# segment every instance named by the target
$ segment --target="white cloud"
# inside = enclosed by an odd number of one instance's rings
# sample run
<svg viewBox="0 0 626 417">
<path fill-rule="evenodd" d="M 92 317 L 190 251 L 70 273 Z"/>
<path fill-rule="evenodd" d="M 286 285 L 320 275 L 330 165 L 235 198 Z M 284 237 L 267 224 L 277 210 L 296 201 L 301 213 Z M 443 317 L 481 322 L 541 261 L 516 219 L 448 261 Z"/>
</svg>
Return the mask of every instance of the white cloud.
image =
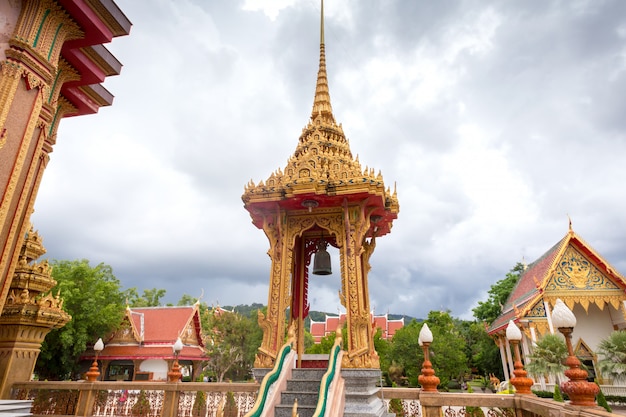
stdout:
<svg viewBox="0 0 626 417">
<path fill-rule="evenodd" d="M 291 6 L 295 3 L 295 0 L 245 0 L 244 4 L 242 7 L 243 10 L 254 11 L 261 11 L 272 20 L 276 20 L 281 10 Z"/>
<path fill-rule="evenodd" d="M 397 181 L 401 210 L 392 232 L 378 241 L 370 276 L 371 304 L 378 311 L 425 317 L 431 309 L 448 308 L 464 318 L 491 286 L 523 257 L 532 262 L 566 233 L 569 213 L 577 231 L 622 272 L 626 271 L 622 189 L 626 176 L 621 159 L 626 152 L 624 114 L 626 2 L 583 3 L 562 8 L 556 1 L 540 7 L 530 3 L 485 4 L 474 0 L 450 7 L 424 2 L 354 2 L 325 3 L 327 60 L 332 106 L 362 164 L 380 169 L 389 187 Z M 267 302 L 268 243 L 262 231 L 253 227 L 240 199 L 246 182 L 264 180 L 290 156 L 311 109 L 318 56 L 319 2 L 272 1 L 218 2 L 116 0 L 134 24 L 131 35 L 106 46 L 125 64 L 121 75 L 105 82 L 116 97 L 114 105 L 92 116 L 63 120 L 53 154 L 42 182 L 33 220 L 52 258 L 81 259 L 109 263 L 126 287 L 167 289 L 169 303 L 206 288 L 205 299 L 227 304 Z M 336 312 L 339 276 L 323 281 L 316 277 L 311 286 L 312 308 Z"/>
</svg>

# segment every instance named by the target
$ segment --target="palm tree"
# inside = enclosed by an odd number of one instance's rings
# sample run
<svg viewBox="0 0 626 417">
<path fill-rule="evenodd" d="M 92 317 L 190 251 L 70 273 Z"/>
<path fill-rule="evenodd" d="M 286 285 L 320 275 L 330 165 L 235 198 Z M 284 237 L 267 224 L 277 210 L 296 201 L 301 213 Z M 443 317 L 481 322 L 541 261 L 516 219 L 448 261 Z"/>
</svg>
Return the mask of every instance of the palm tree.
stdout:
<svg viewBox="0 0 626 417">
<path fill-rule="evenodd" d="M 599 355 L 603 356 L 603 359 L 598 362 L 598 367 L 601 374 L 612 379 L 615 382 L 626 381 L 626 332 L 622 331 L 614 331 L 599 343 L 598 348 Z"/>
<path fill-rule="evenodd" d="M 563 363 L 568 355 L 567 348 L 564 339 L 555 334 L 545 334 L 533 347 L 533 351 L 529 357 L 530 361 L 526 366 L 526 370 L 531 374 L 540 379 L 542 389 L 545 387 L 544 376 L 551 376 L 556 378 L 558 383 L 561 379 L 563 373 L 567 368 Z"/>
</svg>

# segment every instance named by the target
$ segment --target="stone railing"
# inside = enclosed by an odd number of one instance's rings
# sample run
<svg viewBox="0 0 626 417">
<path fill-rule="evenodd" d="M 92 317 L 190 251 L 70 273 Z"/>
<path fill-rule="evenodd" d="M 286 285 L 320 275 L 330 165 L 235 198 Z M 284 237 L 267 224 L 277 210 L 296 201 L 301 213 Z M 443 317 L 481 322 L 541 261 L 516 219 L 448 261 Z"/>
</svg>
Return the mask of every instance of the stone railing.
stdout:
<svg viewBox="0 0 626 417">
<path fill-rule="evenodd" d="M 255 383 L 200 383 L 124 382 L 27 382 L 13 384 L 12 397 L 16 399 L 33 400 L 32 415 L 37 416 L 50 415 L 65 416 L 124 417 L 128 416 L 155 417 L 192 417 L 196 416 L 209 417 L 216 416 L 218 408 L 229 392 L 232 393 L 241 417 L 254 406 L 259 385 Z"/>
<path fill-rule="evenodd" d="M 601 384 L 600 388 L 604 395 L 610 395 L 626 397 L 626 385 L 609 385 Z M 532 386 L 532 390 L 539 390 L 551 392 L 554 392 L 555 383 L 544 384 L 543 389 L 540 384 L 535 384 Z"/>
<path fill-rule="evenodd" d="M 472 417 L 482 415 L 476 409 L 480 408 L 485 417 L 600 417 L 615 416 L 600 407 L 578 407 L 548 399 L 540 398 L 534 395 L 492 394 L 466 393 L 439 393 L 423 392 L 416 388 L 383 388 L 379 394 L 388 405 L 391 400 L 402 401 L 402 410 L 405 417 Z"/>
<path fill-rule="evenodd" d="M 13 385 L 13 398 L 33 400 L 33 416 L 55 415 L 60 416 L 130 417 L 134 416 L 151 417 L 215 417 L 220 404 L 225 398 L 228 392 L 232 392 L 241 417 L 253 407 L 259 385 L 255 383 L 218 383 L 96 382 L 26 382 Z M 379 394 L 388 405 L 391 400 L 401 401 L 404 417 L 467 417 L 480 415 L 477 409 L 481 409 L 486 417 L 605 417 L 614 415 L 599 407 L 580 408 L 531 395 L 515 395 L 468 393 L 429 393 L 410 388 L 383 388 Z"/>
</svg>

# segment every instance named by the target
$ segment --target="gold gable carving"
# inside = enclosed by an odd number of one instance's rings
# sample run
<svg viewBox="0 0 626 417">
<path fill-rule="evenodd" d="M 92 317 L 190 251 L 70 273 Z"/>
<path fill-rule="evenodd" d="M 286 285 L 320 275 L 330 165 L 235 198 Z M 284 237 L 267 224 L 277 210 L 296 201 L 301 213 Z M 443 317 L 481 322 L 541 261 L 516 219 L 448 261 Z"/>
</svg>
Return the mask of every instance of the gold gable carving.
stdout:
<svg viewBox="0 0 626 417">
<path fill-rule="evenodd" d="M 198 345 L 198 340 L 193 322 L 191 320 L 183 330 L 180 335 L 181 341 L 186 345 Z"/>
<path fill-rule="evenodd" d="M 589 260 L 573 247 L 569 246 L 565 251 L 558 263 L 553 276 L 550 279 L 546 287 L 546 291 L 562 289 L 575 290 L 608 289 L 620 289 L 610 278 L 605 275 Z"/>
<path fill-rule="evenodd" d="M 132 324 L 130 322 L 128 316 L 125 316 L 121 324 L 119 329 L 115 332 L 111 338 L 108 343 L 139 343 L 135 336 Z"/>
<path fill-rule="evenodd" d="M 595 264 L 575 248 L 570 245 L 565 250 L 555 267 L 553 275 L 549 278 L 545 288 L 544 299 L 552 304 L 560 297 L 568 307 L 573 309 L 575 304 L 580 304 L 587 312 L 590 305 L 595 304 L 602 310 L 608 305 L 620 310 L 622 301 L 626 300 L 626 296 L 611 278 L 599 270 Z"/>
<path fill-rule="evenodd" d="M 577 357 L 585 359 L 590 359 L 595 360 L 596 356 L 594 353 L 584 341 L 584 340 L 580 339 L 579 340 L 574 351 Z"/>
<path fill-rule="evenodd" d="M 535 318 L 539 317 L 540 318 L 544 318 L 546 317 L 546 313 L 544 304 L 542 299 L 538 300 L 534 305 L 524 316 L 529 318 L 531 317 Z"/>
</svg>

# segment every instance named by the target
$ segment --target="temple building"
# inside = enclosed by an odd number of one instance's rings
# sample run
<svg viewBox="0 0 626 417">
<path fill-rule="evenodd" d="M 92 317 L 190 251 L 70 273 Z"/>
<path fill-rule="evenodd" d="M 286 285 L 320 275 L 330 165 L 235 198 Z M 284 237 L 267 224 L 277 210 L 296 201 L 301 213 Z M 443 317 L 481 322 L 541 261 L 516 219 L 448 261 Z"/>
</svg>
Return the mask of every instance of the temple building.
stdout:
<svg viewBox="0 0 626 417">
<path fill-rule="evenodd" d="M 341 324 L 345 323 L 346 319 L 346 313 L 342 313 L 337 316 L 326 315 L 324 321 L 316 322 L 311 319 L 309 331 L 313 337 L 315 343 L 320 343 L 322 338 L 335 333 L 335 329 Z M 374 315 L 372 312 L 371 319 L 373 327 L 381 330 L 381 338 L 385 340 L 391 340 L 397 330 L 401 329 L 404 325 L 404 318 L 398 319 L 389 319 L 388 314 L 382 315 Z"/>
<path fill-rule="evenodd" d="M 501 314 L 491 325 L 488 331 L 494 338 L 500 349 L 505 378 L 508 380 L 511 376 L 514 358 L 506 336 L 506 328 L 509 320 L 513 320 L 522 331 L 522 353 L 525 359 L 532 351 L 532 347 L 543 335 L 559 333 L 552 324 L 551 313 L 557 299 L 561 299 L 573 312 L 577 320 L 572 336 L 572 341 L 576 354 L 586 366 L 590 377 L 597 376 L 601 384 L 605 382 L 596 369 L 597 361 L 596 352 L 599 342 L 615 330 L 626 328 L 626 279 L 604 258 L 579 236 L 572 228 L 571 223 L 567 234 L 543 255 L 525 268 L 502 310 Z"/>
<path fill-rule="evenodd" d="M 28 314 L 40 298 L 35 299 L 35 294 L 47 298 L 50 287 L 44 289 L 51 281 L 46 265 L 34 263 L 34 247 L 23 250 L 25 238 L 34 238 L 30 218 L 43 174 L 56 141 L 60 120 L 66 117 L 96 113 L 100 107 L 111 105 L 114 96 L 101 85 L 106 77 L 119 74 L 122 64 L 103 46 L 115 37 L 127 35 L 132 24 L 113 0 L 23 0 L 0 2 L 0 162 L 0 308 L 3 324 L 0 329 L 0 397 L 7 397 L 9 388 L 13 382 L 29 379 L 37 357 L 41 340 L 51 328 L 60 326 L 70 317 L 59 317 L 47 324 Z M 49 299 L 48 309 L 60 304 L 61 300 Z M 30 331 L 43 336 L 30 338 Z M 28 341 L 21 341 L 19 335 L 23 335 Z M 44 333 L 34 331 L 35 326 Z"/>
<path fill-rule="evenodd" d="M 203 337 L 200 324 L 199 303 L 192 306 L 128 308 L 119 329 L 104 340 L 105 345 L 98 358 L 102 365 L 102 379 L 116 381 L 165 381 L 173 362 L 176 358 L 172 347 L 179 336 L 183 344 L 182 350 L 178 355 L 178 361 L 183 369 L 183 375 L 190 377 L 192 381 L 196 380 L 202 371 L 202 363 L 208 360 L 204 347 Z M 95 352 L 91 351 L 81 357 L 84 371 L 87 371 L 95 356 Z"/>
</svg>

